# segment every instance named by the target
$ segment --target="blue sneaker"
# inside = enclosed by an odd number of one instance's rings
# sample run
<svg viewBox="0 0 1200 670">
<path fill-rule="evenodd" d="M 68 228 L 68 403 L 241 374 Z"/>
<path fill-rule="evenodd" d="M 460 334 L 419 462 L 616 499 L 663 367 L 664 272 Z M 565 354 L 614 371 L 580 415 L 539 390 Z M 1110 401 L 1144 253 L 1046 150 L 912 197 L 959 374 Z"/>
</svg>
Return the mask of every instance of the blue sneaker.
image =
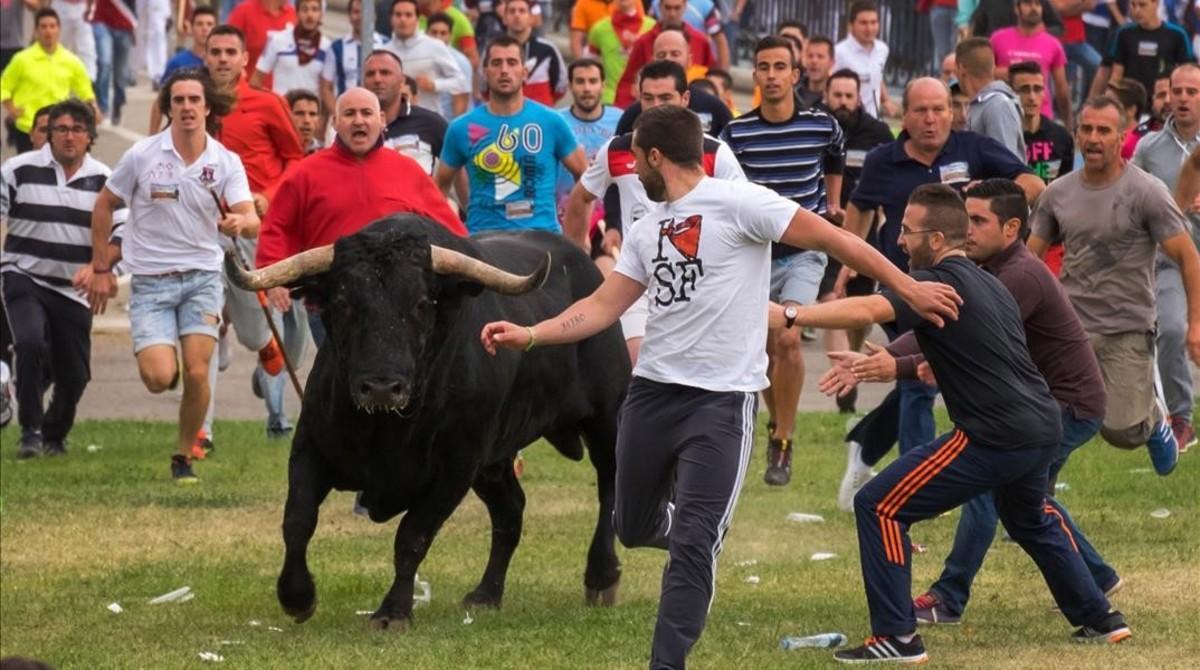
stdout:
<svg viewBox="0 0 1200 670">
<path fill-rule="evenodd" d="M 1178 462 L 1179 448 L 1169 420 L 1163 419 L 1156 424 L 1146 444 L 1152 464 L 1158 475 L 1167 476 L 1174 470 Z"/>
</svg>

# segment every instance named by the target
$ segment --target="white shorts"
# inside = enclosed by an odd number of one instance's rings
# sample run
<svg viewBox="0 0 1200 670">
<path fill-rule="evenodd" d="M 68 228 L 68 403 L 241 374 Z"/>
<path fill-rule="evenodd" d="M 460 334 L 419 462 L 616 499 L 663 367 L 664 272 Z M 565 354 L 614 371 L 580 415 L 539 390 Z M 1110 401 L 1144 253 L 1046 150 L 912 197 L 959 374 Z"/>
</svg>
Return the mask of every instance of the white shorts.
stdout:
<svg viewBox="0 0 1200 670">
<path fill-rule="evenodd" d="M 625 339 L 641 338 L 645 336 L 648 313 L 648 303 L 649 297 L 648 292 L 636 301 L 621 315 L 620 320 Z"/>
</svg>

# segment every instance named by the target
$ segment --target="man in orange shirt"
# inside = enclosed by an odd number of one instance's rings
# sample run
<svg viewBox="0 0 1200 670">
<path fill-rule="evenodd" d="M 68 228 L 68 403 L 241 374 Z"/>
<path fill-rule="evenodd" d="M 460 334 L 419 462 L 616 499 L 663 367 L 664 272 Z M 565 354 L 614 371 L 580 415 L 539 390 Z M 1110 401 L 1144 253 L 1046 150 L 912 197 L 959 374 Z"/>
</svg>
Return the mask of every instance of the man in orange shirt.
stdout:
<svg viewBox="0 0 1200 670">
<path fill-rule="evenodd" d="M 588 33 L 595 24 L 613 14 L 616 4 L 611 0 L 576 0 L 571 14 L 570 27 L 570 49 L 573 59 L 579 59 L 584 55 L 587 44 Z"/>
<path fill-rule="evenodd" d="M 249 57 L 245 69 L 246 77 L 252 76 L 256 68 L 257 62 L 266 45 L 269 33 L 294 27 L 298 21 L 295 8 L 285 0 L 245 0 L 229 14 L 226 23 L 240 30 L 244 38 L 245 48 Z M 268 87 L 272 84 L 269 79 L 263 83 Z"/>
</svg>

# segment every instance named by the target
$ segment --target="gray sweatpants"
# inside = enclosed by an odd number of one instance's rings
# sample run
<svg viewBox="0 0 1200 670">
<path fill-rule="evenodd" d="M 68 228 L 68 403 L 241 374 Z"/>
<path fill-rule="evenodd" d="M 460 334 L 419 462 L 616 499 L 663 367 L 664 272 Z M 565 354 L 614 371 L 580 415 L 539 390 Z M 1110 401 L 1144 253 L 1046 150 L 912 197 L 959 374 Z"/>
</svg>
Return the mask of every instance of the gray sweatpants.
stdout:
<svg viewBox="0 0 1200 670">
<path fill-rule="evenodd" d="M 616 450 L 617 464 L 614 524 L 618 538 L 627 547 L 658 547 L 668 551 L 650 661 L 651 669 L 684 668 L 687 654 L 701 634 L 714 595 L 716 563 L 741 489 L 753 444 L 757 394 L 745 392 L 715 392 L 681 385 L 667 384 L 634 377 L 620 415 Z"/>
<path fill-rule="evenodd" d="M 1161 376 L 1164 396 L 1170 414 L 1192 420 L 1193 396 L 1193 383 L 1186 343 L 1187 329 L 1187 300 L 1180 271 L 1177 265 L 1159 252 L 1156 262 L 1156 290 L 1158 367 Z"/>
</svg>

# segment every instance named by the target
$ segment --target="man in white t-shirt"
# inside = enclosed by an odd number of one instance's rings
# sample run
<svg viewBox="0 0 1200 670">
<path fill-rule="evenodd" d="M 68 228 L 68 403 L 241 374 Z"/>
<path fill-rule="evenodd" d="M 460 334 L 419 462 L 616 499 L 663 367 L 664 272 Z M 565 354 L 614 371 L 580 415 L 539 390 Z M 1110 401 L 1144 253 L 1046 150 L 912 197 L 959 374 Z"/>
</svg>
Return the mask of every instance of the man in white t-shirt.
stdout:
<svg viewBox="0 0 1200 670">
<path fill-rule="evenodd" d="M 860 76 L 860 92 L 864 111 L 877 118 L 887 115 L 895 117 L 898 113 L 898 107 L 889 97 L 883 74 L 889 53 L 889 46 L 877 38 L 880 32 L 879 13 L 877 4 L 871 0 L 855 0 L 848 10 L 848 36 L 835 45 L 835 69 L 849 68 Z"/>
<path fill-rule="evenodd" d="M 297 24 L 293 29 L 274 32 L 269 37 L 250 82 L 252 86 L 261 86 L 266 76 L 271 75 L 271 89 L 282 96 L 293 90 L 307 90 L 315 94 L 321 92 L 320 84 L 326 61 L 331 58 L 331 41 L 320 32 L 322 17 L 322 0 L 298 0 L 297 5 Z"/>
<path fill-rule="evenodd" d="M 631 228 L 634 221 L 643 217 L 653 204 L 634 169 L 632 132 L 611 139 L 598 150 L 592 162 L 571 191 L 563 217 L 563 230 L 590 252 L 591 241 L 586 239 L 593 203 L 604 197 L 606 227 L 601 250 L 605 255 L 616 256 L 627 227 Z M 644 110 L 664 105 L 687 107 L 689 97 L 683 68 L 674 62 L 661 67 L 644 68 L 639 75 L 639 96 Z M 708 176 L 745 182 L 745 175 L 733 152 L 724 142 L 706 135 L 703 143 L 704 165 Z M 646 300 L 639 300 L 621 316 L 621 323 L 632 365 L 636 365 L 640 345 L 645 335 L 649 295 Z M 661 70 L 669 76 L 663 77 L 650 76 Z M 613 185 L 616 189 L 616 194 L 608 194 Z"/>
<path fill-rule="evenodd" d="M 822 250 L 897 291 L 912 306 L 938 323 L 956 314 L 958 298 L 947 285 L 915 282 L 865 243 L 761 185 L 708 178 L 703 169 L 701 120 L 686 108 L 670 105 L 644 111 L 636 123 L 632 148 L 639 178 L 654 206 L 630 230 L 616 267 L 597 291 L 552 318 L 530 327 L 499 321 L 483 326 L 480 341 L 494 355 L 498 347 L 517 350 L 581 340 L 609 326 L 649 289 L 651 296 L 646 335 L 618 427 L 614 527 L 626 547 L 656 547 L 669 550 L 652 649 L 651 667 L 681 668 L 704 625 L 714 592 L 715 564 L 744 478 L 753 441 L 756 394 L 767 385 L 767 356 L 761 344 L 767 337 L 771 242 L 782 242 L 803 248 Z M 785 327 L 792 327 L 797 311 L 788 307 Z"/>
<path fill-rule="evenodd" d="M 114 209 L 122 202 L 129 206 L 129 222 L 123 227 L 122 265 L 132 277 L 129 308 L 132 339 L 140 376 L 147 389 L 157 394 L 175 386 L 180 375 L 176 359 L 182 360 L 183 397 L 180 408 L 178 453 L 172 456 L 171 471 L 177 484 L 197 483 L 189 455 L 209 402 L 208 368 L 217 339 L 223 300 L 221 235 L 255 237 L 259 224 L 242 161 L 206 132 L 224 110 L 214 110 L 209 102 L 220 99 L 215 85 L 205 71 L 184 69 L 172 75 L 160 91 L 159 104 L 168 108 L 169 129 L 140 141 L 122 156 L 95 202 L 91 224 L 93 245 L 92 276 L 87 293 L 93 313 L 103 313 L 114 282 L 107 247 Z M 213 194 L 227 202 L 230 213 L 222 216 Z"/>
</svg>

